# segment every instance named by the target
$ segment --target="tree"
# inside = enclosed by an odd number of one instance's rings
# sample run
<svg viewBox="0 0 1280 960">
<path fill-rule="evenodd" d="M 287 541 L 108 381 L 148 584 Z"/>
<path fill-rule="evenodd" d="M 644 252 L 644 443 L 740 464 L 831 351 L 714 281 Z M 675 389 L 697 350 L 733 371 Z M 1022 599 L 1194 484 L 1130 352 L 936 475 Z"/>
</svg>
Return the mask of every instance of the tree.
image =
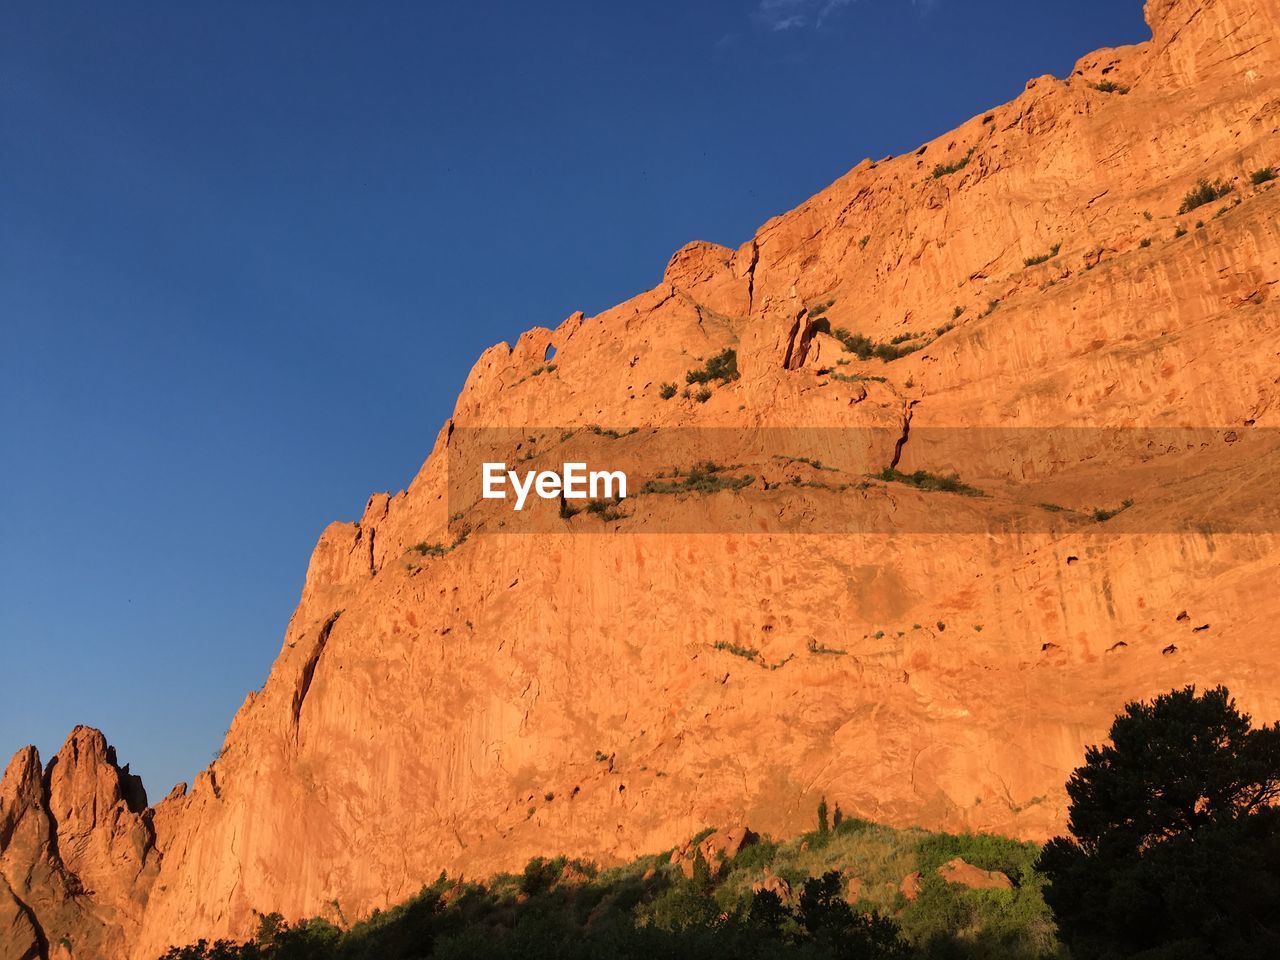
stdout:
<svg viewBox="0 0 1280 960">
<path fill-rule="evenodd" d="M 1038 865 L 1051 882 L 1044 894 L 1076 958 L 1231 958 L 1280 957 L 1280 725 L 1255 728 L 1222 686 L 1198 694 L 1190 686 L 1144 702 L 1130 702 L 1112 724 L 1109 745 L 1091 747 L 1068 783 L 1070 837 L 1056 837 L 1045 847 Z"/>
<path fill-rule="evenodd" d="M 817 808 L 817 832 L 824 835 L 829 832 L 828 807 L 825 797 L 822 797 Z"/>
</svg>

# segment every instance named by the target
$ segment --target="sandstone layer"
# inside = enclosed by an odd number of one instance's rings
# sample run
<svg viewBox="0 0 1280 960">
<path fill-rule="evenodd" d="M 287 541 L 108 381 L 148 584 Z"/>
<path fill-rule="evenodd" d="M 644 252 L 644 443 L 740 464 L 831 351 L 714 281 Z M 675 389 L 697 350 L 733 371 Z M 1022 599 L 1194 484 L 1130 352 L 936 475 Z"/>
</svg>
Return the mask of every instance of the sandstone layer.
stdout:
<svg viewBox="0 0 1280 960">
<path fill-rule="evenodd" d="M 401 899 L 444 870 L 476 876 L 558 853 L 606 862 L 680 845 L 703 827 L 739 824 L 781 835 L 808 827 L 820 797 L 869 820 L 1045 838 L 1065 823 L 1064 780 L 1124 701 L 1187 683 L 1226 683 L 1258 720 L 1280 718 L 1276 427 L 1280 427 L 1280 191 L 1250 175 L 1280 162 L 1280 0 L 1147 0 L 1150 42 L 1086 55 L 1068 78 L 1036 77 L 1021 95 L 904 156 L 864 162 L 795 210 L 770 221 L 737 250 L 696 242 L 676 253 L 657 287 L 592 318 L 580 313 L 484 352 L 408 490 L 371 497 L 359 522 L 331 524 L 315 547 L 301 599 L 268 680 L 240 707 L 216 762 L 153 807 L 98 733 L 79 728 L 47 768 L 30 748 L 13 758 L 0 789 L 0 957 L 155 958 L 168 944 L 252 931 L 259 911 L 350 921 Z M 539 534 L 505 534 L 492 511 L 450 501 L 448 462 L 470 427 L 547 428 L 524 454 L 536 459 L 575 428 L 601 451 L 632 440 L 586 430 L 595 423 L 624 434 L 632 427 L 874 427 L 897 439 L 878 466 L 956 474 L 991 494 L 980 500 L 878 482 L 823 486 L 800 460 L 756 467 L 752 486 L 700 496 L 643 498 L 621 520 L 580 513 Z M 1205 428 L 1207 439 L 1175 449 L 1059 451 L 935 445 L 928 430 L 939 428 Z M 897 533 L 646 533 L 652 510 L 695 518 L 744 510 L 776 518 L 880 510 L 902 525 Z M 921 534 L 930 519 L 971 511 L 1032 518 L 1045 502 L 1065 509 L 1062 526 Z M 709 400 L 661 393 L 724 348 L 735 349 L 740 379 L 711 385 Z M 842 328 L 881 342 L 924 331 L 925 348 L 893 362 L 856 359 L 832 333 Z M 1251 519 L 1227 533 L 1177 527 L 1189 505 L 1205 518 L 1225 513 Z M 1224 198 L 1180 216 L 1182 197 L 1202 179 L 1232 186 Z M 1133 506 L 1102 524 L 1087 513 L 1129 499 Z M 1134 496 L 1134 478 L 1150 468 L 1157 478 Z"/>
</svg>

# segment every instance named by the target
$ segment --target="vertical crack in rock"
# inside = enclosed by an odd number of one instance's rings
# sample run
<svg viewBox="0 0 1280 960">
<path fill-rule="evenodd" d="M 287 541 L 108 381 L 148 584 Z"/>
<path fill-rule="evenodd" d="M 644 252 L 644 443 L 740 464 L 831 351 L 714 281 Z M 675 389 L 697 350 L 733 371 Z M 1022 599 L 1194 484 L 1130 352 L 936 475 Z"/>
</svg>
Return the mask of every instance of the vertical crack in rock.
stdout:
<svg viewBox="0 0 1280 960">
<path fill-rule="evenodd" d="M 913 408 L 918 401 L 912 400 L 905 403 L 903 414 L 902 431 L 895 444 L 894 455 L 889 469 L 896 469 L 900 462 L 903 450 L 909 439 L 910 427 L 913 415 Z"/>
<path fill-rule="evenodd" d="M 807 358 L 810 345 L 821 324 L 821 318 L 812 318 L 806 309 L 802 308 L 796 318 L 788 335 L 787 346 L 783 361 L 783 369 L 794 370 L 802 368 Z"/>
<path fill-rule="evenodd" d="M 329 617 L 320 630 L 313 648 L 299 675 L 292 703 L 292 714 L 295 742 L 298 735 L 302 705 L 309 691 L 320 658 L 325 648 L 334 625 L 342 614 L 340 609 Z"/>
<path fill-rule="evenodd" d="M 751 259 L 746 274 L 748 283 L 747 288 L 748 302 L 747 311 L 748 318 L 752 313 L 754 305 L 754 276 L 759 257 L 759 247 L 757 241 L 751 240 Z"/>
</svg>

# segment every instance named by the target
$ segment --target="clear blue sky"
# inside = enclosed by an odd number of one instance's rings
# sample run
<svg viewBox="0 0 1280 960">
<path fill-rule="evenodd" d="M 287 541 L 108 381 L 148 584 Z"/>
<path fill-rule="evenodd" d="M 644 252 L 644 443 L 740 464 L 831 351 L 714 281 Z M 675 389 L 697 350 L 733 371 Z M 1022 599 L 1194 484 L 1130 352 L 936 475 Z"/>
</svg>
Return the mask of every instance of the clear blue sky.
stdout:
<svg viewBox="0 0 1280 960">
<path fill-rule="evenodd" d="M 29 741 L 47 758 L 76 722 L 100 726 L 157 798 L 207 764 L 245 693 L 263 682 L 297 598 L 312 544 L 329 520 L 357 518 L 369 492 L 405 487 L 425 456 L 472 362 L 485 346 L 582 309 L 593 313 L 657 283 L 670 252 L 695 237 L 738 246 L 767 218 L 796 204 L 866 157 L 906 151 L 987 107 L 1014 97 L 1032 75 L 1065 73 L 1089 49 L 1146 39 L 1139 0 L 1030 3 L 1025 0 L 730 0 L 404 3 L 240 2 L 169 4 L 81 2 L 0 4 L 0 504 L 0 762 Z"/>
</svg>

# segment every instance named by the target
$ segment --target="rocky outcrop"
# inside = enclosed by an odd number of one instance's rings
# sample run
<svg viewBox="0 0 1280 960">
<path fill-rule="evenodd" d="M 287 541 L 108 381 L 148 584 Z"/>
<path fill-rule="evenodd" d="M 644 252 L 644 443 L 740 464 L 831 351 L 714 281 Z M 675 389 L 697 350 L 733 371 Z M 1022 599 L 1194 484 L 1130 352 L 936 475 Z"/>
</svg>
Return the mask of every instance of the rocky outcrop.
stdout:
<svg viewBox="0 0 1280 960">
<path fill-rule="evenodd" d="M 217 761 L 150 811 L 98 736 L 81 729 L 46 770 L 31 750 L 15 757 L 0 793 L 0 923 L 14 950 L 153 959 L 171 942 L 251 932 L 258 911 L 354 918 L 403 899 L 436 875 L 519 869 L 531 856 L 557 853 L 609 862 L 676 846 L 708 825 L 743 823 L 778 836 L 807 830 L 822 796 L 867 819 L 1043 838 L 1064 825 L 1066 776 L 1124 701 L 1187 683 L 1226 683 L 1259 721 L 1279 718 L 1275 510 L 1280 390 L 1280 193 L 1249 174 L 1280 162 L 1280 0 L 1152 0 L 1152 41 L 1084 56 L 1067 78 L 1036 77 L 1022 94 L 901 157 L 865 162 L 734 250 L 700 242 L 676 253 L 658 286 L 592 318 L 579 313 L 484 352 L 408 490 L 371 498 L 359 521 L 325 529 L 269 679 L 241 705 Z M 484 504 L 452 502 L 448 475 L 479 427 L 520 427 L 520 459 L 574 438 L 644 464 L 643 441 L 588 427 L 868 427 L 882 440 L 855 451 L 821 433 L 751 470 L 762 482 L 706 496 L 639 497 L 621 520 L 547 513 L 545 532 L 508 536 Z M 714 383 L 704 400 L 662 390 L 728 347 L 736 351 L 739 379 Z M 902 472 L 956 473 L 989 495 L 977 499 L 867 479 L 892 463 Z M 856 358 L 834 334 L 843 328 L 882 345 L 909 334 L 923 348 L 891 363 Z M 1131 427 L 1204 428 L 1193 441 L 1123 451 L 1107 431 Z M 788 518 L 887 516 L 888 528 L 786 532 Z M 1232 187 L 1214 204 L 1179 214 L 1184 195 L 1203 177 Z M 655 529 L 706 529 L 707 518 L 739 522 L 738 533 L 694 537 Z M 1042 428 L 1091 429 L 1075 445 L 1045 438 Z M 971 439 L 988 428 L 1028 428 L 993 445 Z M 1260 521 L 1216 531 L 1224 513 Z M 1134 504 L 1101 523 L 1093 510 Z"/>
<path fill-rule="evenodd" d="M 1012 883 L 1007 875 L 999 871 L 981 869 L 959 858 L 954 858 L 938 868 L 938 874 L 944 881 L 964 886 L 970 889 L 997 889 L 1008 890 L 1012 889 Z M 908 899 L 915 899 L 909 895 Z"/>
<path fill-rule="evenodd" d="M 36 749 L 28 746 L 13 757 L 0 784 L 0 957 L 56 957 L 103 958 L 125 955 L 127 935 L 135 933 L 158 865 L 146 795 L 139 779 L 117 765 L 115 754 L 99 731 L 77 726 L 57 755 L 43 769 Z"/>
<path fill-rule="evenodd" d="M 746 847 L 756 843 L 759 837 L 744 825 L 731 828 L 716 830 L 696 843 L 686 843 L 676 848 L 671 854 L 670 863 L 679 866 L 686 878 L 694 875 L 696 861 L 701 857 L 713 877 L 725 862 L 731 860 Z"/>
</svg>

